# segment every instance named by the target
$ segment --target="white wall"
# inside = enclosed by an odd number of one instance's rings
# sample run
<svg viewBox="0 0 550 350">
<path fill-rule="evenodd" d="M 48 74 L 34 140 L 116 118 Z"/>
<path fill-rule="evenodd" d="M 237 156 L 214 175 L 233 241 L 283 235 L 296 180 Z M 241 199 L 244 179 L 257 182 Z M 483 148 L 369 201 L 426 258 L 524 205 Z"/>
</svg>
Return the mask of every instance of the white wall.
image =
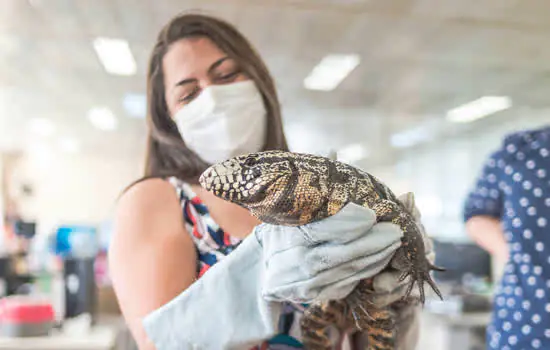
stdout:
<svg viewBox="0 0 550 350">
<path fill-rule="evenodd" d="M 3 195 L 4 197 L 2 182 L 3 184 L 3 164 L 2 157 L 0 157 L 0 233 L 3 233 L 1 231 L 4 226 L 4 220 Z M 4 235 L 0 234 L 0 253 L 2 252 L 4 244 Z"/>
<path fill-rule="evenodd" d="M 25 156 L 17 165 L 11 183 L 12 194 L 18 197 L 18 206 L 24 219 L 34 220 L 38 222 L 38 233 L 47 233 L 57 225 L 62 224 L 86 224 L 99 225 L 111 216 L 118 194 L 130 183 L 141 175 L 142 161 L 140 157 L 118 158 L 105 156 L 89 155 L 43 154 L 39 154 Z M 23 195 L 20 190 L 22 184 L 32 185 L 33 193 L 29 196 Z"/>
</svg>

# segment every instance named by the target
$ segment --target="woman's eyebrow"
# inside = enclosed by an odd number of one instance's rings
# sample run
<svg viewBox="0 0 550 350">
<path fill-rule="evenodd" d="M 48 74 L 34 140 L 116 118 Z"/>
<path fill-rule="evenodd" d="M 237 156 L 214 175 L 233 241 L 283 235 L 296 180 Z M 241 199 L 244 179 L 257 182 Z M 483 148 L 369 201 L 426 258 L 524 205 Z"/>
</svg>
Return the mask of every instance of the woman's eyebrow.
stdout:
<svg viewBox="0 0 550 350">
<path fill-rule="evenodd" d="M 225 61 L 230 58 L 227 56 L 221 58 L 216 61 L 210 66 L 208 70 L 208 74 L 211 74 L 213 70 L 214 70 L 218 67 Z M 178 81 L 173 87 L 177 87 L 185 85 L 191 83 L 197 82 L 197 78 L 189 78 Z"/>
<path fill-rule="evenodd" d="M 230 58 L 227 56 L 221 58 L 212 64 L 208 70 L 208 74 L 211 74 L 213 70 L 214 70 L 218 67 L 225 61 Z"/>
<path fill-rule="evenodd" d="M 198 80 L 194 78 L 186 78 L 188 79 L 184 79 L 178 82 L 174 85 L 176 87 L 191 83 L 195 82 Z"/>
</svg>

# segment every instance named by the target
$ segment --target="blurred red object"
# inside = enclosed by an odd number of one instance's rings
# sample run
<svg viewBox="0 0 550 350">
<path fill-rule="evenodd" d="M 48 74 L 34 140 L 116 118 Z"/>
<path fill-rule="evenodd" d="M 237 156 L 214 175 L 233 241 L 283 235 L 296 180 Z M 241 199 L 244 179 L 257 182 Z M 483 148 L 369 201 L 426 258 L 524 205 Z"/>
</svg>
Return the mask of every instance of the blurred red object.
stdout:
<svg viewBox="0 0 550 350">
<path fill-rule="evenodd" d="M 23 337 L 34 336 L 46 336 L 53 326 L 55 314 L 51 303 L 42 299 L 29 296 L 11 296 L 0 299 L 0 328 L 2 335 L 7 336 Z"/>
<path fill-rule="evenodd" d="M 8 297 L 0 299 L 0 322 L 36 323 L 39 322 L 50 322 L 54 320 L 54 310 L 52 304 L 46 301 L 29 297 L 16 296 L 12 297 Z"/>
</svg>

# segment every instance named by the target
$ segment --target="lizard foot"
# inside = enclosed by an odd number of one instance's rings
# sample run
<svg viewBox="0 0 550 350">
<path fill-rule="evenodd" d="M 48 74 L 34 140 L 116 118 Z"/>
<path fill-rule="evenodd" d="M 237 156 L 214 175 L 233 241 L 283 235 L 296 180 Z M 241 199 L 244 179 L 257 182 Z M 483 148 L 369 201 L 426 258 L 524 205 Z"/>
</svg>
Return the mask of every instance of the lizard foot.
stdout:
<svg viewBox="0 0 550 350">
<path fill-rule="evenodd" d="M 411 280 L 405 293 L 403 299 L 409 297 L 415 284 L 418 284 L 419 289 L 420 293 L 420 300 L 424 305 L 425 301 L 424 282 L 428 283 L 431 288 L 438 296 L 442 301 L 443 299 L 442 294 L 430 274 L 430 271 L 446 271 L 446 269 L 432 264 L 426 260 L 426 267 L 421 269 L 416 268 L 412 263 L 408 269 L 403 272 L 399 278 L 400 282 L 404 280 L 410 276 Z"/>
<path fill-rule="evenodd" d="M 347 315 L 351 314 L 355 323 L 357 330 L 365 330 L 370 322 L 374 321 L 375 319 L 367 309 L 372 305 L 370 299 L 370 293 L 372 290 L 366 285 L 369 284 L 365 281 L 361 281 L 359 285 L 346 297 L 345 302 L 345 308 L 346 306 L 345 314 Z"/>
</svg>

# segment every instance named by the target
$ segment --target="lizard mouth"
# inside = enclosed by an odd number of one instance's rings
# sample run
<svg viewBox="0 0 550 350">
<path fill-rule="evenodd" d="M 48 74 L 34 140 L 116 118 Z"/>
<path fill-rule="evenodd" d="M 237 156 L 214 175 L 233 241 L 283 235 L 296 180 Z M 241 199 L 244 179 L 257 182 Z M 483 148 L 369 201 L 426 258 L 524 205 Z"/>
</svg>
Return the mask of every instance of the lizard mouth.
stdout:
<svg viewBox="0 0 550 350">
<path fill-rule="evenodd" d="M 237 162 L 228 160 L 222 163 L 215 164 L 206 169 L 199 178 L 199 182 L 202 187 L 220 197 L 227 199 L 229 199 L 229 193 L 233 193 L 246 188 L 246 183 L 254 180 L 255 179 L 246 176 L 245 171 L 246 169 L 240 166 Z"/>
<path fill-rule="evenodd" d="M 223 188 L 222 178 L 230 174 L 229 168 L 221 164 L 215 164 L 206 169 L 199 177 L 199 183 L 202 187 L 208 191 L 215 192 L 217 187 Z"/>
<path fill-rule="evenodd" d="M 266 190 L 281 177 L 285 175 L 284 173 L 269 172 L 263 172 L 258 168 L 252 168 L 242 167 L 236 162 L 227 161 L 210 166 L 204 171 L 199 178 L 199 185 L 216 196 L 243 206 L 252 204 L 262 200 L 267 195 Z"/>
</svg>

